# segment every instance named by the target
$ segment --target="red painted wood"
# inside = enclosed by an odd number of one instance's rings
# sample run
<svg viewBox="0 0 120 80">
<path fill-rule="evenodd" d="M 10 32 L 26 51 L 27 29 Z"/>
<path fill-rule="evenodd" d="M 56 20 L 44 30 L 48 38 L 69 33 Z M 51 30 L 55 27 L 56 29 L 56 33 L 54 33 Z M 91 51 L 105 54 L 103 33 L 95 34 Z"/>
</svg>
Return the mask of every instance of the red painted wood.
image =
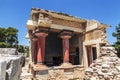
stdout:
<svg viewBox="0 0 120 80">
<path fill-rule="evenodd" d="M 38 49 L 37 62 L 39 64 L 43 64 L 44 60 L 45 47 L 45 39 L 48 34 L 47 33 L 39 32 L 40 33 L 35 33 L 37 37 L 38 35 Z"/>
<path fill-rule="evenodd" d="M 34 51 L 33 58 L 35 64 L 37 61 L 37 38 L 34 38 L 32 39 L 34 43 Z"/>
<path fill-rule="evenodd" d="M 91 47 L 89 46 L 86 47 L 87 53 L 88 65 L 89 67 L 91 63 Z"/>
<path fill-rule="evenodd" d="M 37 41 L 35 41 L 34 44 L 34 63 L 38 62 L 37 61 Z"/>
<path fill-rule="evenodd" d="M 61 37 L 63 40 L 62 39 L 63 43 L 63 52 L 64 60 L 62 61 L 67 62 L 69 62 L 69 39 L 72 37 L 68 35 L 64 35 L 66 36 L 61 36 Z"/>
</svg>

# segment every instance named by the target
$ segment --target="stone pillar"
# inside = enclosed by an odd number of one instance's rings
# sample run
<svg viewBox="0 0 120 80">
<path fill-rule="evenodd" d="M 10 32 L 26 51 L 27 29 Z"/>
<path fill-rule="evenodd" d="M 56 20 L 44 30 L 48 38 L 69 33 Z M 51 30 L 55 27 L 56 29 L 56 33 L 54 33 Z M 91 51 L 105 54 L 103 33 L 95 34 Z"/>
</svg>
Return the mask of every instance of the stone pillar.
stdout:
<svg viewBox="0 0 120 80">
<path fill-rule="evenodd" d="M 28 42 L 30 43 L 29 48 L 29 62 L 31 63 L 33 60 L 33 56 L 32 58 L 33 54 L 33 48 L 32 44 L 33 46 L 32 35 L 32 30 L 30 30 L 28 31 L 29 35 L 30 40 L 29 38 L 30 41 Z"/>
<path fill-rule="evenodd" d="M 80 65 L 84 65 L 83 62 L 84 61 L 83 58 L 83 34 L 80 34 L 79 37 L 79 63 Z"/>
<path fill-rule="evenodd" d="M 88 62 L 87 55 L 86 44 L 87 43 L 83 42 L 83 61 L 84 59 L 83 64 L 85 68 L 88 68 Z"/>
<path fill-rule="evenodd" d="M 33 37 L 32 39 L 34 43 L 34 50 L 33 59 L 35 65 L 37 62 L 37 42 L 38 38 L 37 37 Z"/>
<path fill-rule="evenodd" d="M 43 32 L 38 32 L 34 34 L 38 37 L 38 49 L 37 60 L 37 64 L 43 64 L 44 63 L 44 59 L 45 47 L 45 39 L 48 34 Z"/>
<path fill-rule="evenodd" d="M 96 52 L 97 55 L 97 59 L 99 57 L 100 53 L 100 44 L 98 42 L 96 45 L 97 52 L 96 50 L 97 54 Z"/>
<path fill-rule="evenodd" d="M 63 48 L 63 64 L 60 66 L 65 67 L 72 67 L 72 65 L 73 64 L 69 63 L 69 39 L 71 38 L 72 34 L 72 32 L 70 31 L 62 31 L 60 34 L 60 38 L 62 38 Z"/>
</svg>

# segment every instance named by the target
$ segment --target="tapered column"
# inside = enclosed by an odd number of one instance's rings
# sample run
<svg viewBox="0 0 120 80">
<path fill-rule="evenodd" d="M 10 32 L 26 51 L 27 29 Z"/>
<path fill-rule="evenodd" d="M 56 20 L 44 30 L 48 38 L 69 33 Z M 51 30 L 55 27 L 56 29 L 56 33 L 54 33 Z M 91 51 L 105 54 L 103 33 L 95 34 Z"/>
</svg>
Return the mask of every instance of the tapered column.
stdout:
<svg viewBox="0 0 120 80">
<path fill-rule="evenodd" d="M 37 64 L 43 64 L 44 63 L 44 59 L 45 49 L 45 39 L 48 34 L 43 32 L 38 32 L 34 34 L 38 37 L 38 49 L 37 60 Z"/>
<path fill-rule="evenodd" d="M 65 30 L 60 33 L 60 38 L 62 38 L 63 50 L 63 64 L 61 66 L 65 68 L 72 67 L 72 65 L 73 64 L 69 63 L 69 39 L 71 38 L 72 34 L 72 32 L 71 31 L 67 31 Z"/>
<path fill-rule="evenodd" d="M 34 43 L 34 50 L 33 59 L 35 65 L 37 62 L 37 48 L 38 50 L 37 44 L 38 38 L 37 37 L 33 37 L 32 39 Z"/>
<path fill-rule="evenodd" d="M 63 44 L 63 54 L 64 58 L 63 56 L 63 62 L 69 62 L 69 39 L 72 37 L 68 35 L 64 35 L 62 36 L 61 36 Z"/>
</svg>

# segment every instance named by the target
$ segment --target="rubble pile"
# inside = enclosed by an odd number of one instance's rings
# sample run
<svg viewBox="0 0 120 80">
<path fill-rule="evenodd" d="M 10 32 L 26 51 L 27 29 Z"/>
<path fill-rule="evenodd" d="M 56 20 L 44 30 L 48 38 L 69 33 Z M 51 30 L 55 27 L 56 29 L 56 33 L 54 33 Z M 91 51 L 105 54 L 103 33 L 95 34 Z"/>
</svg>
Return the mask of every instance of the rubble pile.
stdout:
<svg viewBox="0 0 120 80">
<path fill-rule="evenodd" d="M 90 67 L 86 69 L 85 72 L 85 80 L 120 80 L 120 58 L 117 57 L 115 49 L 112 47 L 101 47 L 100 54 L 98 58 L 89 66 Z"/>
</svg>

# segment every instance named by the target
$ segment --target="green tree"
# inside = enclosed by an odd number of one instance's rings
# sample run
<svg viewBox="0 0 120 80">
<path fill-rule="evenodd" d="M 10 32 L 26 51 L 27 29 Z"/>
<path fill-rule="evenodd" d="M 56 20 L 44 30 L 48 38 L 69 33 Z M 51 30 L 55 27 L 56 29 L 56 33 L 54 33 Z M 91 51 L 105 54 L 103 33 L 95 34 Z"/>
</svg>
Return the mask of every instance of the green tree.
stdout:
<svg viewBox="0 0 120 80">
<path fill-rule="evenodd" d="M 18 52 L 23 53 L 24 53 L 24 54 L 27 58 L 29 55 L 29 46 L 18 45 Z"/>
<path fill-rule="evenodd" d="M 0 27 L 0 42 L 5 42 L 6 38 L 5 35 L 6 31 L 5 30 L 7 29 Z"/>
<path fill-rule="evenodd" d="M 18 45 L 18 52 L 22 53 L 26 53 L 25 52 L 24 46 L 20 45 Z"/>
<path fill-rule="evenodd" d="M 16 46 L 18 42 L 17 35 L 18 30 L 17 29 L 12 27 L 4 28 L 0 27 L 0 46 L 1 48 L 12 47 L 18 47 Z"/>
<path fill-rule="evenodd" d="M 26 46 L 25 49 L 25 56 L 28 57 L 29 55 L 29 46 Z"/>
<path fill-rule="evenodd" d="M 120 22 L 116 27 L 116 31 L 115 33 L 114 31 L 112 35 L 117 38 L 117 40 L 114 44 L 114 46 L 117 51 L 117 54 L 119 58 L 120 56 Z"/>
<path fill-rule="evenodd" d="M 11 46 L 9 47 L 14 47 L 14 44 L 15 46 L 18 41 L 17 38 L 17 34 L 18 30 L 17 29 L 12 27 L 8 27 L 6 30 L 6 35 L 5 33 L 6 37 L 6 42 Z"/>
</svg>

